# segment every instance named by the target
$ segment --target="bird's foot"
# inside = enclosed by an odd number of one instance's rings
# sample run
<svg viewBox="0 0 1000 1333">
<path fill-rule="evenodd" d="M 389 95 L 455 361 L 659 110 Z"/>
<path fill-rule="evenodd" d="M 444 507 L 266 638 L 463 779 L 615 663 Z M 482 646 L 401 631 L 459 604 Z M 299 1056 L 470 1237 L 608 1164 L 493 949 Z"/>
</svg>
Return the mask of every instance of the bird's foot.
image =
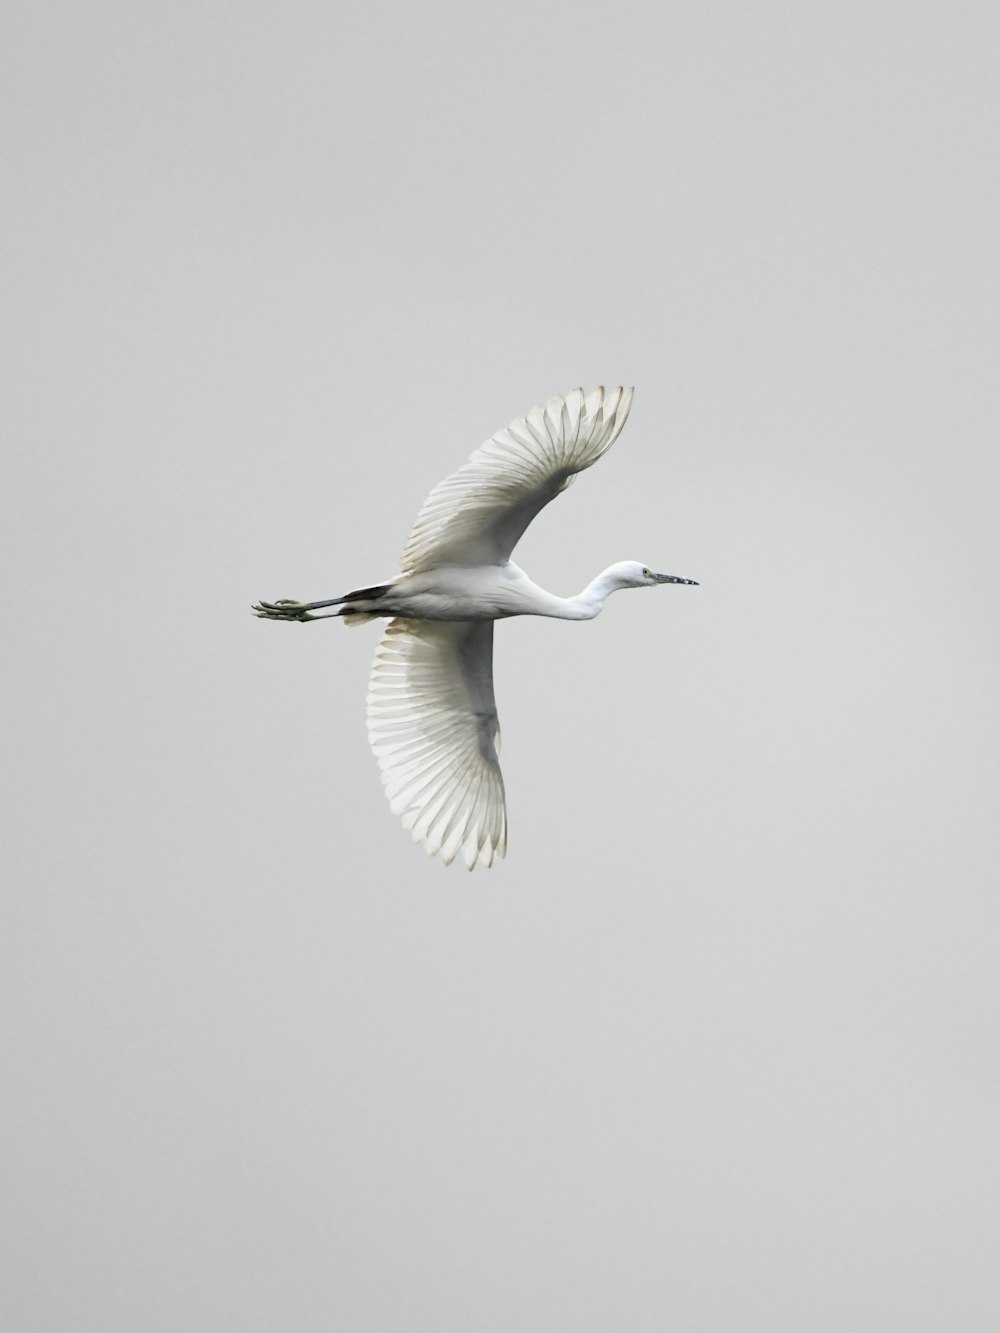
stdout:
<svg viewBox="0 0 1000 1333">
<path fill-rule="evenodd" d="M 306 604 L 290 599 L 282 599 L 273 603 L 262 601 L 253 606 L 252 610 L 257 617 L 278 621 L 293 621 L 304 622 L 320 618 L 311 614 L 306 608 Z"/>
</svg>

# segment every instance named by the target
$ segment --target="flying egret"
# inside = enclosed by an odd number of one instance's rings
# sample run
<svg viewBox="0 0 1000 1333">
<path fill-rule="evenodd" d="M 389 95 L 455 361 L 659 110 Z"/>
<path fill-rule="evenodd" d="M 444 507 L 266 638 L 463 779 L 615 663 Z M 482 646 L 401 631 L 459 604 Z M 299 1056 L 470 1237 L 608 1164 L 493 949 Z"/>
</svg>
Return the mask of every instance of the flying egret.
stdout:
<svg viewBox="0 0 1000 1333">
<path fill-rule="evenodd" d="M 597 617 L 607 596 L 620 589 L 697 582 L 656 572 L 636 560 L 611 564 L 575 597 L 556 597 L 536 585 L 509 557 L 533 518 L 579 474 L 600 459 L 623 430 L 634 390 L 599 388 L 587 395 L 580 389 L 551 399 L 488 439 L 466 463 L 432 490 L 419 513 L 394 578 L 330 600 L 261 602 L 252 609 L 267 620 L 304 622 L 337 616 L 351 626 L 379 617 L 390 618 L 377 647 L 367 699 L 368 732 L 391 806 L 416 841 L 449 864 L 460 851 L 469 870 L 505 855 L 507 836 L 505 793 L 498 757 L 500 736 L 493 684 L 493 621 L 522 614 L 584 621 Z"/>
</svg>

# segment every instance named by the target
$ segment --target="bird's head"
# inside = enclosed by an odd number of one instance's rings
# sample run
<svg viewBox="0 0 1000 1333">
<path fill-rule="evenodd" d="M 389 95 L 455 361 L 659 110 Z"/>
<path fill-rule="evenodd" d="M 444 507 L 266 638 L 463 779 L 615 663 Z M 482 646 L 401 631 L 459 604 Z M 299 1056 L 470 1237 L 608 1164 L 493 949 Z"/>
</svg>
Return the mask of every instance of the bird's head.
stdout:
<svg viewBox="0 0 1000 1333">
<path fill-rule="evenodd" d="M 673 575 L 658 573 L 638 561 L 624 561 L 612 566 L 606 573 L 611 576 L 618 588 L 644 587 L 665 584 L 681 584 L 697 586 L 697 581 Z"/>
</svg>

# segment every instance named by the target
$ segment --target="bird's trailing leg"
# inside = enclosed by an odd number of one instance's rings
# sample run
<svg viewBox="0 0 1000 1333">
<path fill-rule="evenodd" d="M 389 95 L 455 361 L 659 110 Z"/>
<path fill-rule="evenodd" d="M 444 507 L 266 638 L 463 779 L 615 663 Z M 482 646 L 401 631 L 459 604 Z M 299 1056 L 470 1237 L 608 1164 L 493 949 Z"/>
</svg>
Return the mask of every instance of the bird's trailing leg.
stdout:
<svg viewBox="0 0 1000 1333">
<path fill-rule="evenodd" d="M 252 610 L 257 617 L 279 621 L 290 621 L 305 622 L 338 616 L 339 612 L 334 611 L 320 615 L 312 614 L 316 609 L 342 604 L 343 598 L 324 602 L 304 603 L 289 599 L 282 599 L 273 603 L 262 601 L 253 606 Z"/>
<path fill-rule="evenodd" d="M 341 597 L 308 603 L 304 603 L 289 599 L 282 599 L 273 603 L 262 601 L 251 608 L 259 618 L 276 620 L 306 622 L 313 620 L 343 616 L 355 623 L 361 623 L 361 615 L 365 614 L 365 619 L 372 618 L 365 613 L 357 612 L 348 604 L 373 601 L 383 598 L 393 584 L 387 583 L 354 590 Z M 344 607 L 343 611 L 333 611 L 320 616 L 311 613 L 331 607 Z"/>
</svg>

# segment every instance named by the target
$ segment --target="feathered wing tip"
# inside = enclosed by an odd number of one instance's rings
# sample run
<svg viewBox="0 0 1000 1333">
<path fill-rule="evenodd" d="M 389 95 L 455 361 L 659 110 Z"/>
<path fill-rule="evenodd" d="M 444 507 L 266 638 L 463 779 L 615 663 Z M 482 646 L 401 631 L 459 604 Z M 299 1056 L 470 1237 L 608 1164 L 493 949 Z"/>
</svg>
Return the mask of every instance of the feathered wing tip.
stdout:
<svg viewBox="0 0 1000 1333">
<path fill-rule="evenodd" d="M 483 532 L 492 531 L 486 563 L 506 560 L 531 518 L 579 473 L 596 463 L 617 439 L 627 419 L 635 390 L 619 386 L 607 392 L 602 386 L 587 394 L 579 387 L 565 397 L 555 396 L 498 432 L 477 449 L 460 468 L 433 488 L 422 506 L 401 558 L 401 569 L 407 573 L 430 567 L 439 560 L 483 557 Z"/>
<path fill-rule="evenodd" d="M 382 772 L 382 780 L 391 806 L 416 841 L 449 864 L 461 851 L 466 867 L 489 866 L 506 852 L 507 831 L 504 787 L 497 756 L 499 733 L 492 688 L 492 622 L 432 622 L 395 619 L 385 628 L 376 652 L 367 700 L 369 740 Z"/>
<path fill-rule="evenodd" d="M 536 452 L 540 451 L 555 469 L 564 469 L 575 475 L 596 463 L 617 439 L 628 417 L 635 389 L 618 386 L 608 391 L 600 386 L 588 394 L 580 387 L 563 397 L 555 396 L 498 432 L 482 447 L 485 451 L 494 443 L 506 451 L 511 445 Z"/>
</svg>

